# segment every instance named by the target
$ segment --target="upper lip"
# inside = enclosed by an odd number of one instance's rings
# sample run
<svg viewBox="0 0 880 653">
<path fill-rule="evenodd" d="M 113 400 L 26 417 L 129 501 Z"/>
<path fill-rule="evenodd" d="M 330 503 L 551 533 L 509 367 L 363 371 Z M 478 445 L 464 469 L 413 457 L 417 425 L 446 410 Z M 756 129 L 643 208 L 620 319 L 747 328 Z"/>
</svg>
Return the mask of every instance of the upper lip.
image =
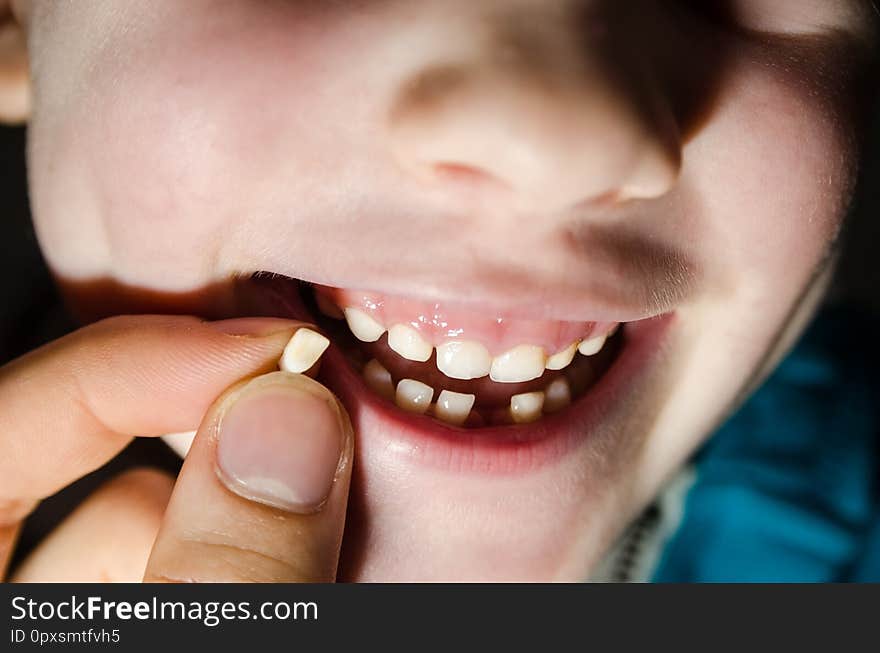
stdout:
<svg viewBox="0 0 880 653">
<path fill-rule="evenodd" d="M 419 224 L 421 231 L 411 224 L 401 224 L 398 234 L 388 222 L 366 219 L 354 233 L 341 228 L 337 237 L 328 241 L 320 268 L 303 263 L 313 255 L 302 241 L 286 242 L 283 238 L 258 256 L 267 270 L 323 286 L 382 293 L 386 295 L 434 302 L 485 315 L 510 318 L 594 322 L 631 322 L 668 313 L 693 293 L 698 272 L 693 260 L 658 236 L 621 221 L 548 229 L 542 233 L 533 226 L 512 237 L 494 223 L 491 229 L 478 225 L 468 232 L 464 222 L 450 223 L 444 231 L 432 219 Z M 506 228 L 514 231 L 520 227 L 513 221 Z"/>
<path fill-rule="evenodd" d="M 298 277 L 302 281 L 352 290 L 370 291 L 400 297 L 407 297 L 492 317 L 531 320 L 537 319 L 586 322 L 631 322 L 664 314 L 675 308 L 688 289 L 688 284 L 679 284 L 664 293 L 654 292 L 649 288 L 628 286 L 618 290 L 609 289 L 600 285 L 568 284 L 517 283 L 516 271 L 511 271 L 508 282 L 498 283 L 486 278 L 454 277 L 439 281 L 431 277 L 423 278 L 404 273 L 370 283 L 372 277 L 364 276 L 357 280 L 334 275 L 333 279 Z M 285 274 L 284 270 L 272 270 L 278 274 Z"/>
</svg>

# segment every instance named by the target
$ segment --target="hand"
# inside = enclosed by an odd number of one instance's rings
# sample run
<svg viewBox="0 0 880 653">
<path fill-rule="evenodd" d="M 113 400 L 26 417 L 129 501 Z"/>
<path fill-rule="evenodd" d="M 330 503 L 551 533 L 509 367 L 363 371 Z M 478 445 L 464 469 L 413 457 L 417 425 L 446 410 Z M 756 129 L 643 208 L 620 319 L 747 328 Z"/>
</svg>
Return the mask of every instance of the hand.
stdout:
<svg viewBox="0 0 880 653">
<path fill-rule="evenodd" d="M 253 319 L 206 323 L 189 317 L 141 316 L 113 318 L 91 325 L 0 368 L 0 575 L 5 573 L 21 522 L 40 500 L 107 462 L 134 437 L 192 430 L 200 423 L 193 445 L 175 485 L 170 477 L 152 470 L 133 470 L 106 484 L 74 511 L 19 567 L 12 581 L 128 581 L 140 579 L 163 582 L 264 581 L 334 581 L 346 511 L 352 460 L 353 434 L 346 412 L 328 390 L 307 376 L 273 371 L 288 340 L 301 325 L 284 320 Z"/>
</svg>

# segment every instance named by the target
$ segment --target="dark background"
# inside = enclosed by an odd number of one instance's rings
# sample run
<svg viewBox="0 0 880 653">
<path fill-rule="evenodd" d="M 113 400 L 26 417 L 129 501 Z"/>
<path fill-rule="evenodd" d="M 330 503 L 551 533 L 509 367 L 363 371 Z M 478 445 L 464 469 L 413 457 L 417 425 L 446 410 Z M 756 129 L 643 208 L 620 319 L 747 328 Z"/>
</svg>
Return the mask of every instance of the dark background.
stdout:
<svg viewBox="0 0 880 653">
<path fill-rule="evenodd" d="M 74 324 L 66 315 L 41 256 L 30 220 L 27 192 L 25 160 L 25 128 L 0 128 L 0 273 L 0 365 L 74 328 Z M 858 189 L 844 237 L 844 253 L 834 287 L 828 301 L 845 305 L 876 319 L 880 317 L 880 254 L 874 251 L 880 241 L 880 111 L 875 107 L 873 124 L 866 134 L 866 151 Z M 149 464 L 173 471 L 179 466 L 179 459 L 159 441 L 139 439 L 110 464 L 43 503 L 27 522 L 17 554 L 19 560 L 58 520 L 107 477 L 131 466 Z"/>
</svg>

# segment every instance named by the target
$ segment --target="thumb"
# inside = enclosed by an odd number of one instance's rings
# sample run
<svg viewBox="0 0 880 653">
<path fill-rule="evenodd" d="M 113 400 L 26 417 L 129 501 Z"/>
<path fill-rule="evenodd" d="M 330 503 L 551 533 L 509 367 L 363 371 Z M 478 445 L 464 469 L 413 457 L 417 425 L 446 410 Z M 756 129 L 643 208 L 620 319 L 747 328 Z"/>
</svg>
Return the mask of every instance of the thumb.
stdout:
<svg viewBox="0 0 880 653">
<path fill-rule="evenodd" d="M 353 436 L 350 420 L 340 402 L 321 384 L 303 375 L 277 371 L 233 387 L 212 406 L 201 425 L 172 494 L 144 576 L 147 582 L 326 582 L 335 580 L 347 505 L 352 462 Z"/>
</svg>

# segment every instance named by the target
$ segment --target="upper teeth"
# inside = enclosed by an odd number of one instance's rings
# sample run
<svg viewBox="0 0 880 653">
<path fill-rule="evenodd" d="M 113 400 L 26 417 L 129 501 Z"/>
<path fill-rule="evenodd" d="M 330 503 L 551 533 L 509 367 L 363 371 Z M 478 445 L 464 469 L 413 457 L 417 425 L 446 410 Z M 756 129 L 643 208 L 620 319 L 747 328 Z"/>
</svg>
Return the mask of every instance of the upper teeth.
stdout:
<svg viewBox="0 0 880 653">
<path fill-rule="evenodd" d="M 568 366 L 572 361 L 577 352 L 578 342 L 573 342 L 565 349 L 547 358 L 546 368 L 550 370 L 560 370 Z"/>
<path fill-rule="evenodd" d="M 520 345 L 494 358 L 490 370 L 490 377 L 493 381 L 505 383 L 512 383 L 528 381 L 538 378 L 545 372 L 546 358 L 543 348 L 531 345 Z"/>
<path fill-rule="evenodd" d="M 388 343 L 389 347 L 403 357 L 410 360 L 421 362 L 427 361 L 431 356 L 433 348 L 428 342 L 421 337 L 418 331 L 411 327 L 406 325 L 399 324 L 391 327 L 388 333 Z"/>
<path fill-rule="evenodd" d="M 359 339 L 365 342 L 375 342 L 384 334 L 385 328 L 366 313 L 360 310 L 353 308 L 345 308 L 344 313 L 348 325 L 353 334 Z"/>
<path fill-rule="evenodd" d="M 487 349 L 480 343 L 469 341 L 452 341 L 437 347 L 437 368 L 450 378 L 466 380 L 481 378 L 489 374 L 493 361 Z"/>
<path fill-rule="evenodd" d="M 594 355 L 600 351 L 604 345 L 607 336 L 602 335 L 581 342 L 578 346 L 578 351 L 582 354 L 586 356 Z"/>
<path fill-rule="evenodd" d="M 501 383 L 516 383 L 528 381 L 541 377 L 545 369 L 561 370 L 571 363 L 577 351 L 586 356 L 593 356 L 603 348 L 607 335 L 601 335 L 578 342 L 573 342 L 563 349 L 549 356 L 542 347 L 528 344 L 519 345 L 493 358 L 485 346 L 477 341 L 454 340 L 436 346 L 436 362 L 438 369 L 450 378 L 465 380 L 478 379 L 488 375 L 494 381 Z M 407 324 L 394 324 L 388 330 L 388 346 L 405 359 L 424 363 L 430 359 L 434 349 L 418 330 Z M 365 342 L 375 342 L 386 332 L 385 327 L 364 311 L 354 308 L 345 308 L 344 314 L 350 329 L 357 338 Z"/>
</svg>

